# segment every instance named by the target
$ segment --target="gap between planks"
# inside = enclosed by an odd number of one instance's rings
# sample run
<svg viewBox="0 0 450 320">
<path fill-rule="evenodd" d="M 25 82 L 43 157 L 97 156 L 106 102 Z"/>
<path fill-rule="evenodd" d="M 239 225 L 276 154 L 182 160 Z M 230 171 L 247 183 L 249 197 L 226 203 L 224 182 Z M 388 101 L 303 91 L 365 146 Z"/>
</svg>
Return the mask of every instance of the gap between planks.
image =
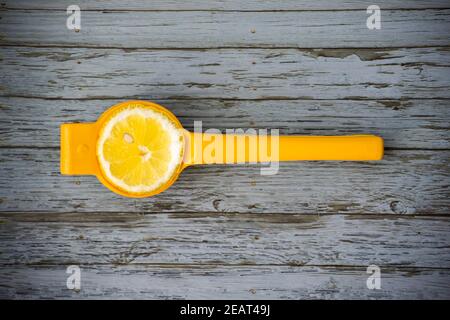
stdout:
<svg viewBox="0 0 450 320">
<path fill-rule="evenodd" d="M 232 10 L 252 11 L 271 10 L 308 10 L 312 11 L 329 10 L 366 10 L 369 3 L 359 0 L 348 0 L 344 2 L 337 0 L 318 0 L 314 1 L 302 0 L 286 0 L 282 2 L 259 1 L 249 0 L 244 2 L 236 0 L 223 1 L 211 0 L 194 0 L 188 1 L 166 0 L 162 1 L 158 0 L 147 1 L 143 0 L 131 0 L 126 2 L 114 0 L 105 2 L 99 1 L 80 0 L 76 2 L 80 7 L 89 10 L 133 10 L 137 11 L 142 10 L 161 10 L 165 11 L 188 10 L 205 10 L 209 11 Z M 449 6 L 448 2 L 444 0 L 431 0 L 426 2 L 403 0 L 378 0 L 377 5 L 384 9 L 424 9 L 445 8 Z M 58 10 L 66 8 L 66 3 L 46 0 L 25 1 L 17 0 L 6 0 L 2 2 L 1 7 L 8 9 L 43 9 Z"/>
<path fill-rule="evenodd" d="M 418 100 L 418 101 L 425 100 L 443 100 L 445 101 L 450 100 L 450 97 L 413 97 L 391 98 L 349 97 L 327 98 L 303 97 L 280 97 L 274 96 L 257 98 L 246 98 L 212 97 L 195 97 L 185 96 L 181 97 L 158 98 L 157 100 L 163 100 L 167 102 L 174 101 L 217 101 L 217 100 L 230 102 L 249 101 L 261 102 L 280 101 L 349 101 L 362 102 L 366 101 L 381 102 L 402 102 Z M 123 96 L 119 99 L 114 97 L 107 96 L 93 97 L 48 97 L 29 95 L 0 94 L 0 98 L 27 99 L 31 99 L 47 101 L 97 101 L 113 101 L 115 104 L 119 100 L 153 100 L 149 97 L 144 97 L 140 95 L 136 96 Z"/>
<path fill-rule="evenodd" d="M 164 12 L 209 12 L 213 13 L 217 12 L 230 13 L 270 13 L 309 12 L 339 12 L 366 11 L 367 8 L 353 8 L 355 9 L 347 8 L 341 9 L 337 8 L 329 9 L 259 9 L 250 9 L 246 10 L 238 9 L 115 9 L 111 8 L 107 9 L 85 9 L 81 8 L 82 12 L 114 13 L 135 13 L 141 12 L 146 13 L 157 12 L 155 13 Z M 431 7 L 415 8 L 402 7 L 388 8 L 381 8 L 382 12 L 389 11 L 420 11 L 431 10 L 442 11 L 449 10 L 450 6 L 442 7 L 434 6 L 436 7 L 430 6 Z M 22 12 L 35 11 L 60 12 L 66 12 L 66 8 L 18 8 L 1 6 L 0 11 L 24 11 Z"/>
<path fill-rule="evenodd" d="M 450 219 L 449 214 L 437 213 L 406 214 L 396 213 L 351 213 L 340 212 L 332 213 L 326 212 L 324 213 L 310 214 L 290 212 L 266 212 L 262 213 L 248 212 L 233 212 L 207 211 L 195 212 L 181 211 L 161 212 L 135 211 L 131 212 L 119 211 L 88 211 L 68 211 L 62 212 L 33 210 L 28 212 L 20 211 L 0 211 L 0 224 L 5 220 L 1 219 L 9 220 L 13 222 L 31 222 L 35 223 L 68 222 L 122 222 L 133 221 L 147 216 L 168 215 L 175 219 L 194 218 L 230 218 L 239 216 L 260 218 L 267 219 L 273 217 L 277 218 L 276 221 L 284 223 L 290 219 L 311 219 L 330 216 L 348 216 L 349 218 L 366 220 L 379 219 L 397 220 L 398 219 L 427 219 L 446 220 Z"/>
<path fill-rule="evenodd" d="M 218 46 L 196 47 L 155 47 L 129 46 L 125 47 L 113 46 L 104 46 L 88 45 L 84 44 L 80 45 L 62 44 L 50 44 L 46 43 L 42 44 L 28 43 L 24 42 L 16 43 L 12 42 L 4 43 L 3 44 L 0 39 L 0 47 L 35 48 L 48 48 L 87 49 L 110 50 L 136 51 L 202 51 L 225 50 L 245 50 L 249 49 L 262 50 L 297 50 L 301 51 L 316 50 L 388 50 L 411 49 L 434 48 L 450 48 L 450 45 L 404 45 L 400 46 L 378 47 L 365 46 L 355 47 L 349 46 L 325 47 L 319 46 L 315 47 L 289 46 L 266 46 L 262 45 L 258 46 Z"/>
<path fill-rule="evenodd" d="M 366 265 L 357 265 L 309 264 L 281 263 L 277 264 L 273 263 L 262 264 L 244 263 L 227 264 L 215 263 L 146 263 L 136 262 L 120 264 L 93 262 L 95 263 L 79 263 L 75 261 L 69 261 L 71 262 L 59 263 L 14 263 L 10 264 L 6 263 L 0 263 L 0 268 L 7 267 L 53 268 L 76 264 L 83 268 L 108 267 L 114 268 L 116 269 L 122 266 L 127 266 L 139 268 L 147 268 L 170 269 L 180 268 L 191 269 L 211 269 L 221 267 L 219 268 L 237 269 L 245 267 L 257 269 L 259 268 L 282 267 L 286 267 L 294 269 L 313 268 L 318 268 L 326 270 L 347 271 L 366 271 L 368 266 Z M 414 266 L 381 264 L 377 264 L 383 271 L 388 273 L 403 272 L 443 271 L 450 271 L 450 268 L 444 267 Z"/>
</svg>

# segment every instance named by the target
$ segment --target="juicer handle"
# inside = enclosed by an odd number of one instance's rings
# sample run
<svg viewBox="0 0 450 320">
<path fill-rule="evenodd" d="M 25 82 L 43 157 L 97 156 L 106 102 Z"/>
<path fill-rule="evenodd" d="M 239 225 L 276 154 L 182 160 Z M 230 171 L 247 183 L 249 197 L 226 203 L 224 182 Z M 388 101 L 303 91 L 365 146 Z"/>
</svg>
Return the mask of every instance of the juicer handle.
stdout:
<svg viewBox="0 0 450 320">
<path fill-rule="evenodd" d="M 383 138 L 373 135 L 326 136 L 262 136 L 254 135 L 194 133 L 189 132 L 187 139 L 187 148 L 184 161 L 186 166 L 197 164 L 217 164 L 272 162 L 281 161 L 320 160 L 365 161 L 382 159 L 384 151 Z"/>
</svg>

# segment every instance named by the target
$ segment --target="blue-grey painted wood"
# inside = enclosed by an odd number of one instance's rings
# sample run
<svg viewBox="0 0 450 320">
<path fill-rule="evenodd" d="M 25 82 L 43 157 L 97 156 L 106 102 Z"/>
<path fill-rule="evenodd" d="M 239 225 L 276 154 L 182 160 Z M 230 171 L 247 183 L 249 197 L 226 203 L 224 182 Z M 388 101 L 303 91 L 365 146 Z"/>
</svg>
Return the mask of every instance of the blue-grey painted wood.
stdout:
<svg viewBox="0 0 450 320">
<path fill-rule="evenodd" d="M 83 10 L 164 10 L 178 11 L 183 10 L 224 10 L 247 11 L 312 10 L 366 10 L 367 7 L 373 4 L 373 1 L 363 0 L 317 0 L 313 1 L 307 0 L 286 0 L 282 1 L 260 0 L 249 0 L 245 1 L 235 0 L 193 0 L 189 1 L 181 0 L 130 0 L 126 1 L 116 0 L 104 1 L 78 0 L 77 4 Z M 4 9 L 67 10 L 65 9 L 74 2 L 70 0 L 57 1 L 51 0 L 6 0 L 1 2 Z M 397 9 L 419 9 L 442 8 L 449 8 L 449 3 L 445 0 L 430 0 L 426 1 L 408 0 L 377 0 L 376 3 L 382 10 Z"/>
<path fill-rule="evenodd" d="M 85 212 L 113 211 L 126 212 L 191 212 L 290 213 L 323 214 L 327 213 L 448 214 L 450 205 L 448 194 L 450 152 L 442 150 L 387 150 L 384 160 L 377 162 L 344 162 L 332 161 L 280 163 L 279 171 L 276 175 L 262 176 L 258 165 L 219 165 L 197 166 L 186 169 L 172 187 L 159 195 L 150 198 L 132 199 L 116 195 L 104 187 L 92 176 L 62 176 L 59 172 L 59 150 L 54 148 L 1 148 L 0 153 L 0 211 Z"/>
<path fill-rule="evenodd" d="M 449 75 L 449 1 L 377 1 L 382 10 L 382 30 L 367 30 L 366 25 L 368 1 L 348 0 L 288 1 L 158 1 L 77 1 L 82 10 L 82 29 L 77 32 L 66 30 L 66 8 L 70 1 L 3 1 L 0 19 L 0 290 L 0 298 L 292 298 L 449 298 L 449 184 Z M 285 133 L 313 134 L 376 133 L 386 138 L 386 159 L 376 163 L 283 163 L 277 176 L 260 176 L 258 166 L 217 166 L 189 168 L 172 188 L 155 198 L 135 200 L 116 196 L 101 186 L 93 177 L 64 177 L 59 174 L 58 124 L 68 121 L 92 121 L 112 103 L 129 98 L 157 100 L 175 112 L 187 128 L 192 128 L 192 120 L 203 120 L 205 127 L 278 127 Z M 66 265 L 74 263 L 82 267 L 82 290 L 77 293 L 66 289 Z M 371 263 L 381 265 L 382 290 L 368 290 L 366 267 Z"/>
<path fill-rule="evenodd" d="M 303 48 L 402 47 L 431 46 L 450 46 L 450 9 L 429 9 L 427 10 L 395 10 L 383 11 L 381 29 L 371 30 L 366 27 L 367 15 L 366 10 L 338 11 L 278 11 L 248 12 L 236 11 L 228 12 L 194 11 L 123 11 L 117 12 L 83 11 L 80 30 L 67 30 L 66 25 L 66 11 L 33 10 L 4 10 L 0 12 L 1 45 L 12 45 L 95 47 L 148 48 L 206 48 L 229 47 L 286 47 Z"/>
<path fill-rule="evenodd" d="M 450 246 L 450 221 L 448 217 L 355 215 L 317 215 L 255 214 L 183 213 L 174 214 L 106 213 L 87 214 L 79 213 L 19 213 L 0 213 L 0 265 L 66 265 L 70 264 L 85 265 L 100 264 L 123 265 L 150 264 L 191 265 L 195 264 L 215 266 L 222 265 L 240 266 L 245 265 L 336 266 L 367 266 L 372 263 L 384 268 L 393 267 L 424 268 L 450 268 L 450 251 L 445 249 Z"/>
<path fill-rule="evenodd" d="M 191 299 L 246 299 L 250 300 L 269 299 L 439 299 L 450 299 L 448 280 L 450 275 L 448 270 L 421 269 L 393 270 L 382 270 L 381 290 L 368 290 L 366 283 L 369 275 L 365 267 L 347 268 L 330 267 L 250 266 L 231 267 L 227 266 L 215 266 L 211 267 L 198 265 L 178 266 L 127 266 L 95 265 L 81 266 L 81 291 L 67 290 L 66 283 L 67 279 L 66 266 L 43 266 L 3 267 L 0 274 L 0 298 L 29 299 Z"/>
<path fill-rule="evenodd" d="M 450 98 L 450 52 L 447 48 L 377 49 L 300 50 L 293 49 L 273 50 L 250 49 L 200 50 L 144 50 L 4 47 L 0 49 L 3 64 L 0 79 L 0 95 L 7 96 L 77 99 L 108 98 L 186 99 L 213 98 L 224 99 L 371 99 Z"/>
</svg>

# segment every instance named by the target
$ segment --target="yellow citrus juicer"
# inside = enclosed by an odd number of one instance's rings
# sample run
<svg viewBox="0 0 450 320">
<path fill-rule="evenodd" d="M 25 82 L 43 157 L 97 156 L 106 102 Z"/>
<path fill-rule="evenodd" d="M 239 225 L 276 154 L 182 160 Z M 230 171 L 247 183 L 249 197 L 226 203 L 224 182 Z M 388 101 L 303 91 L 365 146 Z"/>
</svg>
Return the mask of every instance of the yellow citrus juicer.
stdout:
<svg viewBox="0 0 450 320">
<path fill-rule="evenodd" d="M 156 195 L 171 186 L 186 167 L 193 165 L 219 163 L 250 163 L 278 161 L 323 160 L 362 161 L 382 159 L 384 150 L 382 138 L 372 135 L 326 136 L 311 136 L 283 135 L 275 137 L 268 135 L 264 138 L 248 134 L 218 134 L 190 132 L 184 129 L 177 118 L 165 108 L 153 102 L 136 100 L 123 102 L 113 106 L 104 112 L 95 123 L 67 123 L 61 125 L 61 173 L 67 175 L 95 175 L 101 183 L 114 192 L 123 196 L 140 198 Z M 254 151 L 276 145 L 277 147 L 276 157 L 271 153 Z M 243 137 L 245 141 L 243 149 L 234 140 Z M 224 139 L 218 145 L 219 138 Z"/>
</svg>

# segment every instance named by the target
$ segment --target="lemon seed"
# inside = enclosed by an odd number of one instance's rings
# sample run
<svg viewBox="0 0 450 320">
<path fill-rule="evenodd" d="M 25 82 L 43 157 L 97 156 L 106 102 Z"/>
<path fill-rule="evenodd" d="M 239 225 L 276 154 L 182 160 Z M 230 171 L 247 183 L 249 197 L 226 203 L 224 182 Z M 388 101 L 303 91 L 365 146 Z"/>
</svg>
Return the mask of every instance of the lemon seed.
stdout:
<svg viewBox="0 0 450 320">
<path fill-rule="evenodd" d="M 125 142 L 130 144 L 133 143 L 134 139 L 133 138 L 130 134 L 126 133 L 124 133 L 123 138 L 123 139 Z"/>
</svg>

